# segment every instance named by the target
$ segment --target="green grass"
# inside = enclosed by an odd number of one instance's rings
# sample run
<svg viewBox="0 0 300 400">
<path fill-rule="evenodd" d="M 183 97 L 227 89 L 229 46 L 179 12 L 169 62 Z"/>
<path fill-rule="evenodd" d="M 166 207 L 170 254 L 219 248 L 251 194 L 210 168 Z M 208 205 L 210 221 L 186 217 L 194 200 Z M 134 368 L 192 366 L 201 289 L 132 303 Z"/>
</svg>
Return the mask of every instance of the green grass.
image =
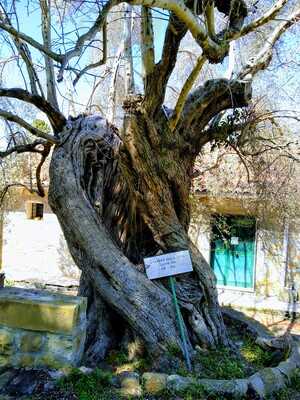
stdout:
<svg viewBox="0 0 300 400">
<path fill-rule="evenodd" d="M 257 369 L 261 369 L 261 368 L 269 366 L 271 364 L 273 356 L 273 353 L 264 350 L 256 344 L 255 343 L 254 341 L 249 338 L 245 340 L 244 344 L 240 350 L 242 355 L 245 359 L 246 361 L 252 365 Z"/>
<path fill-rule="evenodd" d="M 202 367 L 199 377 L 203 378 L 220 379 L 243 378 L 246 376 L 246 371 L 245 364 L 226 348 L 221 348 L 219 349 L 213 350 L 207 353 L 197 355 L 197 362 L 199 362 Z"/>
<path fill-rule="evenodd" d="M 78 370 L 74 369 L 71 374 L 67 377 L 60 380 L 58 384 L 59 388 L 68 391 L 75 393 L 80 400 L 105 400 L 120 399 L 117 395 L 116 391 L 112 386 L 112 373 L 98 369 L 95 369 L 92 374 L 86 375 Z"/>
</svg>

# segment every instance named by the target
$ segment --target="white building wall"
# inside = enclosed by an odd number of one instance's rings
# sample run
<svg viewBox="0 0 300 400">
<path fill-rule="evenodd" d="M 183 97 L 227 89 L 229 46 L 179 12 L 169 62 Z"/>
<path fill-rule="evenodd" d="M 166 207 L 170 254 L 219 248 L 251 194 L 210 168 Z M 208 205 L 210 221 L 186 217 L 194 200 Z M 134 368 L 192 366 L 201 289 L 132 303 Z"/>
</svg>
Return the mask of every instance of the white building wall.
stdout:
<svg viewBox="0 0 300 400">
<path fill-rule="evenodd" d="M 7 279 L 15 281 L 30 280 L 51 283 L 62 283 L 67 280 L 73 280 L 78 281 L 79 271 L 72 260 L 68 250 L 59 224 L 55 215 L 50 213 L 44 213 L 42 220 L 37 220 L 27 219 L 25 212 L 10 212 L 6 214 L 3 230 L 3 268 Z"/>
</svg>

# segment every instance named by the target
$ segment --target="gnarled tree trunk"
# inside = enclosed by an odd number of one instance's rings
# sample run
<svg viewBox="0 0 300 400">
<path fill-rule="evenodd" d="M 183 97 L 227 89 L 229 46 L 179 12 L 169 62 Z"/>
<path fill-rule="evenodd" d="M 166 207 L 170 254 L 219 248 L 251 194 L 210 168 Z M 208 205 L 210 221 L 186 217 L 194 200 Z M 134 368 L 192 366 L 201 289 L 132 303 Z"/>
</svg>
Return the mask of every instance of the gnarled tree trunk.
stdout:
<svg viewBox="0 0 300 400">
<path fill-rule="evenodd" d="M 116 129 L 99 116 L 80 116 L 74 120 L 70 120 L 61 135 L 61 144 L 54 149 L 50 170 L 49 201 L 61 224 L 71 253 L 76 263 L 82 271 L 81 293 L 89 297 L 89 324 L 87 344 L 87 357 L 95 362 L 102 358 L 118 336 L 129 326 L 143 341 L 152 355 L 157 357 L 163 354 L 169 345 L 182 346 L 170 292 L 165 280 L 151 281 L 146 277 L 142 262 L 144 257 L 156 254 L 158 250 L 166 252 L 188 249 L 191 254 L 194 272 L 177 276 L 177 294 L 182 308 L 190 349 L 196 342 L 206 347 L 213 347 L 219 344 L 228 345 L 228 339 L 218 304 L 213 272 L 188 237 L 190 176 L 196 154 L 188 150 L 183 139 L 167 133 L 167 121 L 163 113 L 152 119 L 148 117 L 139 101 L 127 103 L 127 113 L 124 132 L 121 140 Z"/>
</svg>

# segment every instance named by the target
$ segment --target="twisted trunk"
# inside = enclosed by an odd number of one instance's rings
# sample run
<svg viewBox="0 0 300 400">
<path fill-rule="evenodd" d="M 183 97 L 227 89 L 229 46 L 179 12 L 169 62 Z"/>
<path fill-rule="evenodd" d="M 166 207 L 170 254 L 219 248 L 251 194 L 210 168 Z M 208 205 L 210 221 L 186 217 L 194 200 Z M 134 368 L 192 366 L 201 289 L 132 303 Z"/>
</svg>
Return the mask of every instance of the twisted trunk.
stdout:
<svg viewBox="0 0 300 400">
<path fill-rule="evenodd" d="M 142 339 L 153 357 L 160 357 L 171 344 L 181 347 L 181 343 L 170 292 L 165 280 L 148 281 L 142 263 L 143 257 L 156 254 L 159 249 L 165 252 L 188 249 L 191 255 L 194 273 L 177 276 L 177 293 L 183 313 L 190 349 L 196 342 L 206 347 L 229 344 L 217 299 L 214 274 L 188 238 L 190 175 L 195 155 L 179 135 L 169 134 L 164 114 L 151 118 L 145 113 L 141 104 L 131 102 L 127 107 L 127 114 L 122 141 L 115 129 L 99 116 L 80 117 L 69 121 L 61 136 L 61 144 L 54 150 L 50 170 L 50 181 L 49 201 L 61 224 L 71 253 L 76 263 L 82 271 L 81 293 L 89 298 L 88 320 L 89 324 L 86 357 L 96 363 L 125 331 L 128 326 Z"/>
</svg>

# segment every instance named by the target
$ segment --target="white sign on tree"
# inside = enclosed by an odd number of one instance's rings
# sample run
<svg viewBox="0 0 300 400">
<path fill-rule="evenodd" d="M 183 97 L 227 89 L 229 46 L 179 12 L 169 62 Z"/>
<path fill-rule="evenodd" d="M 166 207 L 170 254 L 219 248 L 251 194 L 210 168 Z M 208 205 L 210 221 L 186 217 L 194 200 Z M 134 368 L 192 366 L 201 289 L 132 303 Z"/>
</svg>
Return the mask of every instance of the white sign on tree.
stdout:
<svg viewBox="0 0 300 400">
<path fill-rule="evenodd" d="M 160 278 L 194 271 L 193 270 L 190 256 L 189 251 L 185 250 L 177 252 L 165 254 L 158 256 L 145 258 L 144 261 L 147 277 L 152 280 Z"/>
</svg>

